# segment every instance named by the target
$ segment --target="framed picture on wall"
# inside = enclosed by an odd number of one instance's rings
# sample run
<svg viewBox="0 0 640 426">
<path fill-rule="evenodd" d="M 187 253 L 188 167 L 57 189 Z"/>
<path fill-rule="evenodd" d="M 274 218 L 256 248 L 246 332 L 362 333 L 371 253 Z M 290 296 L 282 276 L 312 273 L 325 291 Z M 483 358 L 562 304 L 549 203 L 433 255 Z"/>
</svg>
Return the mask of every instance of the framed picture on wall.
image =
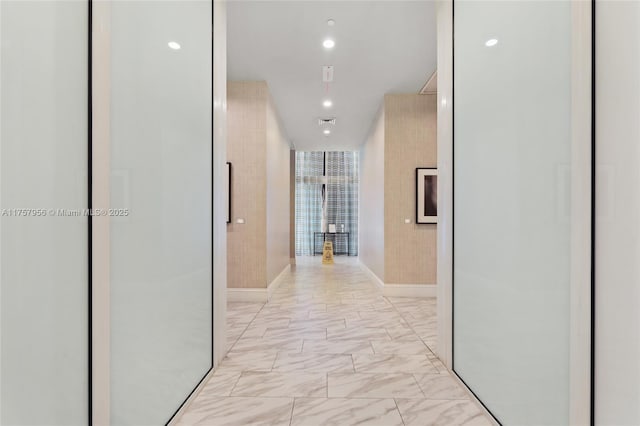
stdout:
<svg viewBox="0 0 640 426">
<path fill-rule="evenodd" d="M 416 224 L 432 224 L 437 223 L 437 168 L 416 168 Z"/>
<path fill-rule="evenodd" d="M 226 162 L 226 173 L 225 173 L 227 180 L 227 185 L 228 189 L 226 203 L 227 201 L 227 219 L 226 223 L 231 223 L 231 208 L 232 186 L 232 165 L 230 162 Z"/>
</svg>

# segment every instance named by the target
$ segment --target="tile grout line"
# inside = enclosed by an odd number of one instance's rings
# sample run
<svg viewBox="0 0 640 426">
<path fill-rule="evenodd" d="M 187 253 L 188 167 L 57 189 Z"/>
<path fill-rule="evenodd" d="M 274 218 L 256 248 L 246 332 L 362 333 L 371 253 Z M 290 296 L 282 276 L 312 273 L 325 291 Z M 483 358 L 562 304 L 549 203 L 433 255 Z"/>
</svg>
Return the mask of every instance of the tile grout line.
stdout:
<svg viewBox="0 0 640 426">
<path fill-rule="evenodd" d="M 273 362 L 270 370 L 268 371 L 272 372 L 275 372 L 274 368 L 279 355 L 282 352 L 280 351 L 276 351 L 276 355 Z M 301 344 L 301 350 L 304 343 L 304 339 L 303 342 L 302 346 Z"/>
<path fill-rule="evenodd" d="M 406 319 L 401 310 L 398 309 L 394 303 L 385 296 L 384 298 L 388 301 L 402 318 L 408 325 L 409 327 L 425 346 L 428 350 L 428 352 L 432 354 L 435 358 L 439 359 L 437 355 L 433 352 L 431 348 L 422 338 L 415 330 L 410 322 Z M 434 365 L 433 364 L 433 363 L 429 358 L 429 361 L 433 366 L 437 370 L 439 371 L 439 369 Z M 392 340 L 394 340 L 393 337 Z"/>
<path fill-rule="evenodd" d="M 252 318 L 247 324 L 240 335 L 236 339 L 233 344 L 228 348 L 227 353 L 231 351 L 238 341 L 242 337 L 249 327 L 253 322 L 257 316 L 264 308 L 268 302 L 264 302 L 266 303 L 263 303 L 259 310 L 254 314 Z"/>
<path fill-rule="evenodd" d="M 397 398 L 394 397 L 393 399 L 400 417 L 403 424 L 403 425 L 407 425 L 406 424 L 403 417 L 398 405 Z"/>
<path fill-rule="evenodd" d="M 294 397 L 293 396 L 293 400 L 291 410 L 289 426 L 293 425 L 292 424 L 294 411 L 296 399 L 298 398 Z"/>
<path fill-rule="evenodd" d="M 237 386 L 241 378 L 244 373 L 244 371 L 241 371 L 238 377 L 238 378 L 231 389 L 228 396 L 231 397 L 233 392 Z"/>
<path fill-rule="evenodd" d="M 428 399 L 426 396 L 426 394 L 423 389 L 416 377 L 416 373 L 413 373 L 411 374 L 413 379 L 416 384 L 422 395 L 424 400 Z"/>
<path fill-rule="evenodd" d="M 329 382 L 328 380 L 329 376 L 329 372 L 326 372 L 325 377 L 326 375 L 326 398 L 329 398 L 329 391 L 328 393 L 329 387 Z"/>
</svg>

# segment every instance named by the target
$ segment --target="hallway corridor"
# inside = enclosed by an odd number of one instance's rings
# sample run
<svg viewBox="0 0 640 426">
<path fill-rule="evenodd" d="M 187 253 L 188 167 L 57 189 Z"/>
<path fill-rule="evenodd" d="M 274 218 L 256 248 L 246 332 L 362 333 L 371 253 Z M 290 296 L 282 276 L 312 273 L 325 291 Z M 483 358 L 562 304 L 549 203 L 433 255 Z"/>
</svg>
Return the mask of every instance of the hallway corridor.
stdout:
<svg viewBox="0 0 640 426">
<path fill-rule="evenodd" d="M 229 303 L 227 317 L 228 353 L 212 377 L 178 422 L 182 425 L 341 425 L 475 425 L 491 425 L 489 421 L 450 375 L 434 354 L 436 338 L 436 299 L 387 298 L 360 268 L 357 259 L 338 257 L 335 265 L 322 265 L 320 257 L 298 258 L 298 265 L 288 272 L 268 303 Z"/>
</svg>

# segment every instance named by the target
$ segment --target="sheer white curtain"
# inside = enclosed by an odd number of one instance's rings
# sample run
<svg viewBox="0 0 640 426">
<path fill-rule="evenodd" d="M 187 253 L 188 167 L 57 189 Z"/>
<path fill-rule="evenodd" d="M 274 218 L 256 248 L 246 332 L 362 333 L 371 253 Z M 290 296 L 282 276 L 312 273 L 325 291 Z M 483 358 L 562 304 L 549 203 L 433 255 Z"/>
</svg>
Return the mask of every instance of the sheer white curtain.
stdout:
<svg viewBox="0 0 640 426">
<path fill-rule="evenodd" d="M 326 199 L 326 216 L 328 224 L 335 224 L 338 232 L 349 232 L 348 253 L 354 256 L 358 254 L 357 238 L 358 228 L 358 152 L 296 152 L 296 255 L 312 255 L 314 251 L 314 232 L 322 232 L 322 218 L 323 186 Z M 335 253 L 347 253 L 347 242 L 345 238 L 335 238 Z M 317 240 L 316 252 L 321 250 L 321 239 Z"/>
<path fill-rule="evenodd" d="M 296 255 L 313 255 L 313 232 L 321 232 L 322 208 L 322 191 L 324 167 L 324 152 L 302 152 L 298 151 L 296 154 L 296 181 L 295 204 L 295 227 Z"/>
<path fill-rule="evenodd" d="M 326 152 L 327 195 L 327 223 L 335 224 L 338 232 L 344 231 L 349 233 L 349 239 L 348 246 L 345 238 L 336 238 L 334 250 L 337 253 L 344 253 L 348 250 L 348 254 L 354 256 L 358 254 L 357 238 L 358 228 L 358 152 Z"/>
</svg>

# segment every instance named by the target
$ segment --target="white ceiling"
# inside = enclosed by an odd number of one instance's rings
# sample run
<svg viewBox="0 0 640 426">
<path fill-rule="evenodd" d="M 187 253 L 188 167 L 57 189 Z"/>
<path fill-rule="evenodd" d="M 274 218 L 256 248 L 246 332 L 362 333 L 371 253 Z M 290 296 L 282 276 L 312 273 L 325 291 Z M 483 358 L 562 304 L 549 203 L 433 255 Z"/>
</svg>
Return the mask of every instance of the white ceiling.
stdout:
<svg viewBox="0 0 640 426">
<path fill-rule="evenodd" d="M 436 34 L 435 3 L 431 1 L 343 1 L 338 2 L 330 1 L 234 1 L 227 3 L 228 21 L 228 80 L 266 80 L 289 138 L 297 150 L 352 150 L 362 144 L 386 93 L 418 93 L 436 68 Z M 326 137 L 317 123 L 318 117 L 336 117 L 336 125 L 331 127 L 332 134 Z M 334 65 L 334 82 L 329 85 L 328 94 L 322 79 L 322 65 Z M 323 39 L 330 37 L 337 43 L 331 51 L 322 46 Z M 321 103 L 326 98 L 333 100 L 333 107 L 327 110 Z M 329 27 L 326 21 L 331 18 L 335 20 L 335 26 Z"/>
</svg>

